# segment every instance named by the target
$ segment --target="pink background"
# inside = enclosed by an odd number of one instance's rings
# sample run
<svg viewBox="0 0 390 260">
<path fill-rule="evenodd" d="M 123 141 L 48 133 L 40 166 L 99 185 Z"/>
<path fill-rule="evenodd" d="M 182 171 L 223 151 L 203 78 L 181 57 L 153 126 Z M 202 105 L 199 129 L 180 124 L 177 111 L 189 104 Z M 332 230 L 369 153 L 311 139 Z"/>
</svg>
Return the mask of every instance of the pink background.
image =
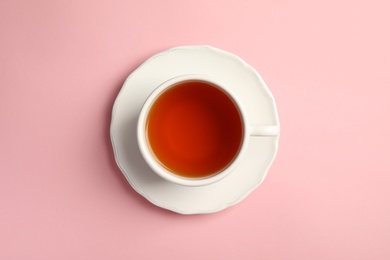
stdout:
<svg viewBox="0 0 390 260">
<path fill-rule="evenodd" d="M 159 1 L 75 1 L 24 1 L 2 0 L 0 4 L 0 259 L 320 259 L 390 259 L 390 137 L 390 70 L 390 2 L 386 0 L 356 1 L 312 1 L 308 0 L 248 1 L 217 0 L 181 1 L 177 0 Z M 278 155 L 264 183 L 240 204 L 218 213 L 207 215 L 182 216 L 159 208 L 149 203 L 130 187 L 115 163 L 109 136 L 109 127 L 113 103 L 126 77 L 148 57 L 171 46 L 207 44 L 229 51 L 241 57 L 259 71 L 273 93 L 277 102 L 282 129 Z"/>
</svg>

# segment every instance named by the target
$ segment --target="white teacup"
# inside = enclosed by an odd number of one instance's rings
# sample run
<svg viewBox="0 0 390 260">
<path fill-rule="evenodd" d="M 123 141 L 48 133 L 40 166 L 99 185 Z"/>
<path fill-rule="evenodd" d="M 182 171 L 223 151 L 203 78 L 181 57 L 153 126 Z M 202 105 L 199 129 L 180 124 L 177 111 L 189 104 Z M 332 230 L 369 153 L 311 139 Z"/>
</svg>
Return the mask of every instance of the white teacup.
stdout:
<svg viewBox="0 0 390 260">
<path fill-rule="evenodd" d="M 182 75 L 168 80 L 157 87 L 150 95 L 145 102 L 139 116 L 137 133 L 139 148 L 145 160 L 152 170 L 160 176 L 170 182 L 187 186 L 201 186 L 211 184 L 221 180 L 230 174 L 235 167 L 239 164 L 246 151 L 249 141 L 250 136 L 274 136 L 279 134 L 279 127 L 275 125 L 267 125 L 257 126 L 249 125 L 243 107 L 240 103 L 240 100 L 224 85 L 205 75 L 195 75 Z M 217 90 L 230 100 L 235 107 L 240 119 L 240 137 L 239 144 L 235 146 L 235 154 L 231 159 L 216 171 L 209 174 L 203 177 L 187 177 L 185 172 L 174 171 L 172 167 L 165 165 L 163 161 L 155 151 L 151 142 L 151 134 L 148 128 L 150 113 L 156 102 L 161 99 L 166 92 L 176 86 L 184 86 L 185 83 L 203 84 L 203 88 L 213 88 L 214 93 Z M 186 118 L 185 122 L 180 120 L 175 123 L 178 127 L 182 126 L 192 118 Z M 192 133 L 185 137 L 189 140 L 194 139 L 196 143 L 197 134 Z M 180 164 L 180 151 L 177 158 L 173 161 Z M 212 114 L 216 111 L 209 110 L 206 115 Z M 225 131 L 229 131 L 231 129 L 223 129 L 220 134 Z M 223 143 L 231 141 L 227 139 L 222 142 Z M 224 148 L 221 146 L 221 154 Z M 188 151 L 191 151 L 191 146 Z"/>
</svg>

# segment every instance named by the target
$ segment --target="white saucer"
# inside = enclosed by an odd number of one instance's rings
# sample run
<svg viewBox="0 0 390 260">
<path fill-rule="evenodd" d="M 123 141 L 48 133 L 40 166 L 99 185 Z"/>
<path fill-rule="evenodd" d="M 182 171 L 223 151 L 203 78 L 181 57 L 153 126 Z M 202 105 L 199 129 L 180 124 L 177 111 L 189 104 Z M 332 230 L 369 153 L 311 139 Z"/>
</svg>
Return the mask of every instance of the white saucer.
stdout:
<svg viewBox="0 0 390 260">
<path fill-rule="evenodd" d="M 209 46 L 184 46 L 167 50 L 152 57 L 144 63 L 127 78 L 114 104 L 110 131 L 116 162 L 128 181 L 134 189 L 152 203 L 160 207 L 182 214 L 191 214 L 212 213 L 222 210 L 239 202 L 252 192 L 264 179 L 276 155 L 279 136 L 257 137 L 250 137 L 249 146 L 243 159 L 231 174 L 219 182 L 207 186 L 197 187 L 187 187 L 171 183 L 161 178 L 150 169 L 139 152 L 137 141 L 137 119 L 143 104 L 150 93 L 159 85 L 170 78 L 184 74 L 200 74 L 209 76 L 231 87 L 231 91 L 235 93 L 242 103 L 247 113 L 249 125 L 275 125 L 279 126 L 279 122 L 274 98 L 257 72 L 237 56 Z"/>
</svg>

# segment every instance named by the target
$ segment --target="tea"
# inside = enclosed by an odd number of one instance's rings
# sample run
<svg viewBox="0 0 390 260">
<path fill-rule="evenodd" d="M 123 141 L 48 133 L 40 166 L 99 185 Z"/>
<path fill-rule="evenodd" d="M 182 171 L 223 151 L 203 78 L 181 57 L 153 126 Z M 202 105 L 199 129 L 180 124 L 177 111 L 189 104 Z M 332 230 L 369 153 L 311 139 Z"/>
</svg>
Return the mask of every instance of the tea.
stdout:
<svg viewBox="0 0 390 260">
<path fill-rule="evenodd" d="M 191 178 L 198 178 L 210 176 L 224 170 L 235 158 L 240 149 L 243 136 L 243 125 L 240 113 L 235 104 L 226 93 L 210 83 L 202 81 L 185 81 L 172 86 L 157 97 L 149 112 L 146 125 L 146 133 L 150 149 L 159 163 L 168 170 L 180 176 Z"/>
</svg>

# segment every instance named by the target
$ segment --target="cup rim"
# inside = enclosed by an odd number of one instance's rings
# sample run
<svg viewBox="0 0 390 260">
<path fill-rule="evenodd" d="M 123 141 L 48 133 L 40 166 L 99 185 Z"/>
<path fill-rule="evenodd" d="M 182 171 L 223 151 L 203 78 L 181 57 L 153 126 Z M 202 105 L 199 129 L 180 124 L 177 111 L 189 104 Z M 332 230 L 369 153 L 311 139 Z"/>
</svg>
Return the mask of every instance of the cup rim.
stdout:
<svg viewBox="0 0 390 260">
<path fill-rule="evenodd" d="M 186 186 L 202 186 L 211 184 L 219 181 L 228 176 L 237 165 L 243 156 L 249 141 L 250 132 L 250 128 L 247 122 L 243 107 L 235 95 L 229 89 L 219 82 L 205 75 L 195 74 L 186 74 L 171 78 L 156 87 L 147 98 L 143 105 L 138 119 L 137 132 L 137 138 L 139 149 L 145 161 L 153 171 L 161 177 L 170 182 Z M 202 81 L 210 84 L 218 88 L 230 97 L 235 104 L 241 116 L 243 130 L 242 135 L 242 141 L 238 152 L 233 160 L 221 171 L 209 176 L 200 178 L 190 178 L 178 175 L 170 171 L 161 165 L 150 150 L 147 140 L 145 131 L 147 118 L 150 109 L 156 99 L 161 93 L 177 84 L 186 81 Z"/>
</svg>

